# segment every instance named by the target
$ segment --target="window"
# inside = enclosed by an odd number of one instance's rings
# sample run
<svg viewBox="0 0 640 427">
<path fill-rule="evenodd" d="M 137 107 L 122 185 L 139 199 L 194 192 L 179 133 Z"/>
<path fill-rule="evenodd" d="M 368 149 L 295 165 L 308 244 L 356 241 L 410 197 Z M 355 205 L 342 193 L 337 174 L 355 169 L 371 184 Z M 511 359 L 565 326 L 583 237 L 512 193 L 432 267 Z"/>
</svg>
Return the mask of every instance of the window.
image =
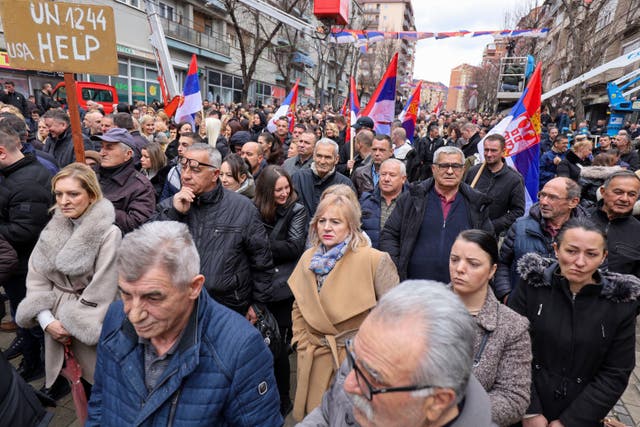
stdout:
<svg viewBox="0 0 640 427">
<path fill-rule="evenodd" d="M 208 71 L 208 96 L 212 101 L 227 104 L 234 102 L 235 103 L 241 102 L 242 94 L 242 79 L 238 77 L 229 74 L 221 73 L 217 71 Z"/>
<path fill-rule="evenodd" d="M 119 77 L 114 77 L 93 75 L 89 75 L 89 81 L 104 83 L 114 86 L 118 95 L 119 101 L 123 102 L 142 101 L 149 104 L 155 101 L 162 101 L 161 91 L 157 78 L 158 73 L 154 66 L 141 63 L 132 63 L 128 60 L 120 60 L 118 64 L 119 68 Z M 110 92 L 106 94 L 97 93 L 91 94 L 90 99 L 105 100 L 104 96 L 111 96 Z"/>
<path fill-rule="evenodd" d="M 159 2 L 158 5 L 159 10 L 158 13 L 161 17 L 165 18 L 171 21 L 175 21 L 175 12 L 173 7 L 162 2 Z"/>
<path fill-rule="evenodd" d="M 119 1 L 121 3 L 125 4 L 138 8 L 140 8 L 140 0 L 116 0 Z"/>
<path fill-rule="evenodd" d="M 605 5 L 601 9 L 599 14 L 596 26 L 596 31 L 599 31 L 613 21 L 613 20 L 617 6 L 618 0 L 608 0 Z"/>
</svg>

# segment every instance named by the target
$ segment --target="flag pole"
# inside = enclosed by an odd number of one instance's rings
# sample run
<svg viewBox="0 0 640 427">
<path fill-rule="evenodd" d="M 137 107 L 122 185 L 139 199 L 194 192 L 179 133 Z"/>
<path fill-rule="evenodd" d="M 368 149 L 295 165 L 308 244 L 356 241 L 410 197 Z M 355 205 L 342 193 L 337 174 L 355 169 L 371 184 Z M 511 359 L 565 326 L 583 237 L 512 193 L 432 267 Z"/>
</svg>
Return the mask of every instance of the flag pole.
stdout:
<svg viewBox="0 0 640 427">
<path fill-rule="evenodd" d="M 485 168 L 486 164 L 486 162 L 482 162 L 480 167 L 470 186 L 471 188 L 475 188 L 476 185 L 479 179 Z"/>
</svg>

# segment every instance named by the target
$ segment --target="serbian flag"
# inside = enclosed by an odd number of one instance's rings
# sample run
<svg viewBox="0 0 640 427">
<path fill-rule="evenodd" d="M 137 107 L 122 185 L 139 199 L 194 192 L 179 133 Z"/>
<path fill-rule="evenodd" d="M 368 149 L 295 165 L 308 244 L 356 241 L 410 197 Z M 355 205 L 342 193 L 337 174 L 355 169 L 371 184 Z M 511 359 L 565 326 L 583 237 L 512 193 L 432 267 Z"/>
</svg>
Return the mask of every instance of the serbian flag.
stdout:
<svg viewBox="0 0 640 427">
<path fill-rule="evenodd" d="M 293 87 L 290 92 L 285 99 L 282 104 L 275 113 L 267 125 L 267 130 L 272 133 L 276 131 L 276 126 L 275 122 L 282 116 L 286 116 L 289 122 L 289 131 L 291 132 L 295 123 L 295 111 L 297 100 L 298 95 L 298 91 L 299 79 L 297 79 Z"/>
<path fill-rule="evenodd" d="M 402 121 L 402 126 L 405 130 L 407 139 L 413 143 L 414 136 L 420 101 L 422 81 L 419 81 L 416 87 L 407 102 L 403 110 L 397 118 Z"/>
<path fill-rule="evenodd" d="M 505 138 L 505 150 L 504 157 L 508 165 L 516 169 L 524 177 L 526 203 L 527 209 L 537 201 L 537 195 L 539 187 L 539 147 L 541 127 L 540 120 L 541 94 L 541 64 L 538 64 L 527 86 L 520 99 L 512 109 L 509 115 L 486 134 L 502 134 Z M 483 160 L 483 140 L 478 145 L 479 157 Z"/>
<path fill-rule="evenodd" d="M 183 95 L 181 98 L 180 103 L 176 110 L 175 121 L 178 123 L 185 121 L 191 123 L 192 127 L 195 129 L 194 117 L 196 113 L 202 110 L 202 98 L 200 90 L 197 63 L 195 54 L 193 54 L 188 71 L 183 90 Z"/>
<path fill-rule="evenodd" d="M 369 117 L 374 121 L 376 133 L 390 135 L 391 123 L 394 119 L 395 111 L 396 77 L 397 73 L 398 53 L 395 53 L 388 67 L 366 107 L 361 111 L 360 115 Z"/>
<path fill-rule="evenodd" d="M 359 114 L 360 106 L 357 95 L 355 78 L 352 76 L 350 79 L 349 102 L 349 108 L 342 115 L 348 115 L 349 126 L 347 126 L 345 134 L 345 143 L 351 141 L 351 128 L 355 123 Z"/>
<path fill-rule="evenodd" d="M 432 112 L 435 116 L 436 117 L 438 117 L 440 115 L 443 104 L 443 100 L 441 99 L 439 99 L 438 103 L 437 103 Z"/>
</svg>

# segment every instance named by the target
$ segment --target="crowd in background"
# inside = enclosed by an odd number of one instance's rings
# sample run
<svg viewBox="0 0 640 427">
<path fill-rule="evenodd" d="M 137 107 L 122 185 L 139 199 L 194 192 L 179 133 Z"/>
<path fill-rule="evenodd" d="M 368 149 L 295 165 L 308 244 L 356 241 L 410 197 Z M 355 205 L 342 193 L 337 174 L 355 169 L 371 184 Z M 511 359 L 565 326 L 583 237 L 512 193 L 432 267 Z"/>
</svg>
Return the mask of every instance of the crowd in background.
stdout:
<svg viewBox="0 0 640 427">
<path fill-rule="evenodd" d="M 63 373 L 71 350 L 83 370 L 80 383 L 89 400 L 88 425 L 184 424 L 280 425 L 290 412 L 303 426 L 365 424 L 386 418 L 391 426 L 428 421 L 433 425 L 599 426 L 622 394 L 635 364 L 635 323 L 640 293 L 639 210 L 638 124 L 628 123 L 614 138 L 607 136 L 604 121 L 574 123 L 570 113 L 542 114 L 539 201 L 527 208 L 523 177 L 504 162 L 505 138 L 487 133 L 503 117 L 476 113 L 419 113 L 415 134 L 409 136 L 398 120 L 392 123 L 390 135 L 376 133 L 372 118 L 361 116 L 353 126 L 331 107 L 298 106 L 293 124 L 288 117 L 274 117 L 275 108 L 208 103 L 189 121 L 174 123 L 163 110 L 142 103 L 120 104 L 108 115 L 95 102 L 81 112 L 85 163 L 76 163 L 69 114 L 46 95 L 50 85 L 33 105 L 13 95 L 0 103 L 0 236 L 0 263 L 11 268 L 2 281 L 11 315 L 0 329 L 17 334 L 2 359 L 21 359 L 16 373 L 27 382 L 46 376 L 40 395 L 56 402 L 71 390 Z M 440 287 L 456 297 L 469 323 L 468 352 L 453 369 L 455 341 L 435 350 L 418 339 L 416 356 L 445 372 L 437 378 L 405 372 L 395 363 L 376 370 L 374 353 L 395 355 L 393 346 L 371 349 L 390 326 L 385 314 L 375 315 L 378 303 L 401 304 L 405 280 L 422 280 L 421 286 Z M 296 393 L 292 397 L 290 355 L 296 356 Z M 422 379 L 413 386 L 396 380 L 403 375 Z M 267 316 L 276 323 L 266 335 L 263 327 Z M 479 142 L 483 139 L 483 165 L 478 162 Z M 404 405 L 422 409 L 395 413 Z M 36 410 L 38 423 L 48 415 Z"/>
</svg>

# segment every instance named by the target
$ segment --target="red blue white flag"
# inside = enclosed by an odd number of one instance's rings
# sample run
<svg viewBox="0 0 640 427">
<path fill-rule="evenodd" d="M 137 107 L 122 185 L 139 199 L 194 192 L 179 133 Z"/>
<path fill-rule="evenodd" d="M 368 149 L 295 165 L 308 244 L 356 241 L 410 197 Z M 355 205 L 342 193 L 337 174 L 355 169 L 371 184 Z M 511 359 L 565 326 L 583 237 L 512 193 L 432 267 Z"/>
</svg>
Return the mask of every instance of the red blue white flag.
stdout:
<svg viewBox="0 0 640 427">
<path fill-rule="evenodd" d="M 407 139 L 413 143 L 416 124 L 419 111 L 419 106 L 420 102 L 422 81 L 419 81 L 418 84 L 412 93 L 403 110 L 397 118 L 402 121 L 402 126 L 405 130 Z"/>
<path fill-rule="evenodd" d="M 358 100 L 356 84 L 355 78 L 352 76 L 350 79 L 349 102 L 349 107 L 347 111 L 348 115 L 347 119 L 349 122 L 349 126 L 347 126 L 345 136 L 345 142 L 351 141 L 351 127 L 355 125 L 358 116 L 360 111 L 360 105 Z"/>
<path fill-rule="evenodd" d="M 175 119 L 177 123 L 185 121 L 191 123 L 192 127 L 195 128 L 194 119 L 196 113 L 202 110 L 202 98 L 200 90 L 196 55 L 193 53 L 184 86 L 183 95 L 181 98 L 180 103 L 176 110 Z"/>
<path fill-rule="evenodd" d="M 361 111 L 360 116 L 368 116 L 374 121 L 376 133 L 390 135 L 391 122 L 393 121 L 395 114 L 396 78 L 397 73 L 398 53 L 395 53 L 389 65 L 366 107 Z"/>
<path fill-rule="evenodd" d="M 276 129 L 276 121 L 281 117 L 286 116 L 289 122 L 289 131 L 291 132 L 295 123 L 295 112 L 298 94 L 299 79 L 297 79 L 293 87 L 281 105 L 270 120 L 267 125 L 267 130 L 273 133 Z"/>
<path fill-rule="evenodd" d="M 538 64 L 527 86 L 520 99 L 512 109 L 511 113 L 486 134 L 502 134 L 505 138 L 505 149 L 504 156 L 508 165 L 516 169 L 523 176 L 525 184 L 525 195 L 527 208 L 537 201 L 537 195 L 539 187 L 539 147 L 541 127 L 540 120 L 541 92 L 541 64 Z M 478 145 L 479 157 L 483 160 L 483 139 Z"/>
</svg>

